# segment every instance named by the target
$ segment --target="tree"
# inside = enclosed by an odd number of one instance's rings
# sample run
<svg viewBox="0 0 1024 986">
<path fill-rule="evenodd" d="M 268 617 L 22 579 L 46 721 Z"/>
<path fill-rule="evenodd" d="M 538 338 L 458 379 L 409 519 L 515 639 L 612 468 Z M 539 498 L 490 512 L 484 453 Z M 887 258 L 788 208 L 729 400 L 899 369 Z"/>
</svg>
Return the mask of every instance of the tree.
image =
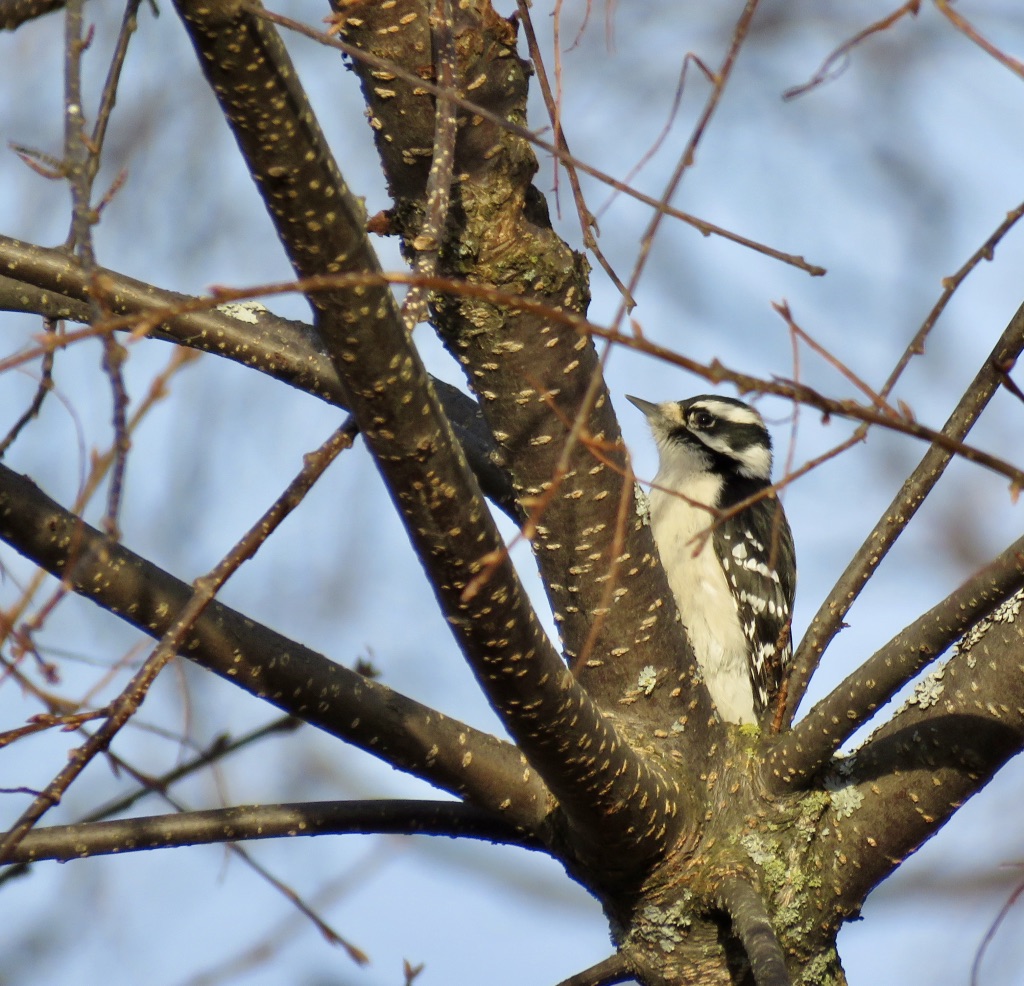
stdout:
<svg viewBox="0 0 1024 986">
<path fill-rule="evenodd" d="M 337 3 L 327 36 L 248 3 L 179 1 L 174 5 L 299 282 L 186 297 L 101 267 L 94 244 L 101 208 L 119 199 L 94 190 L 117 84 L 118 53 L 94 125 L 84 123 L 81 67 L 87 44 L 82 0 L 67 4 L 65 150 L 58 163 L 23 148 L 28 163 L 68 178 L 73 198 L 72 236 L 62 250 L 2 239 L 4 308 L 44 316 L 47 338 L 9 363 L 43 359 L 42 382 L 14 438 L 45 401 L 53 366 L 83 338 L 101 339 L 116 440 L 93 480 L 111 470 L 98 528 L 63 507 L 12 467 L 0 472 L 0 537 L 41 569 L 160 642 L 116 696 L 97 709 L 54 702 L 23 667 L 52 608 L 9 614 L 9 680 L 49 702 L 45 715 L 7 732 L 8 744 L 46 728 L 94 726 L 63 767 L 12 819 L 0 856 L 13 863 L 139 848 L 323 831 L 429 833 L 481 838 L 547 853 L 602 903 L 616 951 L 567 983 L 843 982 L 835 937 L 875 887 L 989 781 L 1022 744 L 1019 610 L 1024 543 L 1017 539 L 883 646 L 811 709 L 798 709 L 809 679 L 856 596 L 955 456 L 990 470 L 1018 493 L 1024 474 L 1015 464 L 966 444 L 967 433 L 998 389 L 1016 390 L 1009 373 L 1024 341 L 1024 314 L 1012 317 L 941 430 L 924 425 L 893 396 L 904 362 L 876 392 L 837 361 L 862 399 L 832 397 L 798 379 L 746 374 L 630 327 L 624 316 L 641 281 L 643 259 L 622 288 L 622 313 L 605 324 L 588 320 L 589 262 L 556 234 L 535 179 L 538 149 L 560 158 L 575 194 L 579 173 L 596 174 L 566 146 L 556 94 L 547 93 L 553 126 L 546 140 L 527 127 L 530 67 L 519 47 L 533 32 L 525 3 L 511 21 L 484 3 Z M 838 582 L 809 622 L 774 730 L 727 728 L 715 716 L 661 570 L 602 370 L 611 347 L 629 347 L 745 393 L 770 394 L 858 425 L 831 456 L 881 428 L 928 443 L 925 453 Z M 357 434 L 370 452 L 457 646 L 511 740 L 474 729 L 279 634 L 216 598 L 226 579 L 265 541 Z M 227 357 L 350 413 L 265 515 L 210 573 L 188 586 L 121 543 L 122 486 L 134 429 L 125 383 L 125 332 Z M 447 792 L 454 800 L 315 802 L 39 828 L 36 824 L 135 716 L 158 674 L 179 654 L 254 696 Z M 301 30 L 342 51 L 359 80 L 392 206 L 370 219 L 344 180 L 278 31 Z M 704 76 L 707 96 L 663 197 L 647 197 L 652 218 L 639 250 L 642 259 L 662 223 L 680 219 L 713 236 L 737 237 L 668 206 L 725 94 L 759 5 L 739 9 L 718 62 L 686 59 L 688 81 Z M 429 309 L 431 325 L 465 372 L 474 396 L 429 375 L 410 333 Z M 892 696 L 956 643 L 952 656 L 850 756 L 838 751 Z M 506 541 L 529 541 L 560 643 L 544 627 Z M 236 302 L 298 289 L 310 303 L 311 325 Z M 383 274 L 370 235 L 398 236 L 412 274 Z M 953 279 L 906 353 L 917 353 L 961 278 Z M 988 236 L 963 276 L 1009 231 L 1020 209 Z M 785 304 L 778 306 L 794 342 L 817 346 Z M 747 244 L 810 275 L 822 270 L 794 255 Z M 581 204 L 583 243 L 602 261 L 588 207 Z M 965 37 L 984 40 L 944 4 L 936 5 Z M 877 34 L 918 9 L 911 3 L 874 27 Z M 403 610 L 399 591 L 383 584 L 393 614 Z M 130 4 L 121 37 L 130 38 L 139 4 Z M 531 44 L 538 84 L 548 91 L 536 43 Z M 60 319 L 88 325 L 82 334 L 58 328 Z"/>
</svg>

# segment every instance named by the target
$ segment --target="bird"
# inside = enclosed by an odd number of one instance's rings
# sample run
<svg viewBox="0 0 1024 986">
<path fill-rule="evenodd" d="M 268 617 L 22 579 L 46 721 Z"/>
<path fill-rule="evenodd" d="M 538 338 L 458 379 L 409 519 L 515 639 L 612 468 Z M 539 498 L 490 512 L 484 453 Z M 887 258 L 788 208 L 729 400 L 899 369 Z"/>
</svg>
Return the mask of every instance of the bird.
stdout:
<svg viewBox="0 0 1024 986">
<path fill-rule="evenodd" d="M 761 414 L 740 399 L 701 394 L 685 400 L 655 403 L 628 395 L 628 399 L 645 415 L 659 452 L 659 466 L 649 494 L 649 520 L 653 536 L 693 652 L 718 713 L 725 722 L 770 727 L 776 716 L 779 696 L 792 662 L 791 624 L 796 582 L 796 559 L 791 529 L 781 505 L 771 488 L 772 441 Z M 734 513 L 731 509 L 753 497 L 757 498 Z"/>
</svg>

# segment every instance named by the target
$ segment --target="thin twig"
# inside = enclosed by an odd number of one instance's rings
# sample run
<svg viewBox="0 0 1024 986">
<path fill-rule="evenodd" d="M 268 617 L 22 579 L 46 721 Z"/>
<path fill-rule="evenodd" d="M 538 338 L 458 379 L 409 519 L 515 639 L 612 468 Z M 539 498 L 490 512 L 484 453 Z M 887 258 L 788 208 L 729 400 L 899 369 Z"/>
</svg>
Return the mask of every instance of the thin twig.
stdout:
<svg viewBox="0 0 1024 986">
<path fill-rule="evenodd" d="M 910 0 L 900 8 L 866 27 L 835 49 L 824 61 L 813 77 L 806 83 L 786 90 L 783 94 L 783 100 L 792 100 L 836 77 L 844 70 L 849 53 L 862 42 L 876 33 L 886 30 L 907 14 L 914 16 L 918 14 L 921 0 Z"/>
<path fill-rule="evenodd" d="M 1003 52 L 981 35 L 966 18 L 953 9 L 948 0 L 935 0 L 936 7 L 954 26 L 958 30 L 987 53 L 1015 74 L 1024 80 L 1024 63 Z"/>
<path fill-rule="evenodd" d="M 565 156 L 560 162 L 565 167 L 577 212 L 584 245 L 593 255 L 621 295 L 628 311 L 632 310 L 636 303 L 600 249 L 597 242 L 597 223 L 595 217 L 586 204 L 580 184 L 578 171 L 569 151 L 568 143 L 561 125 L 561 103 L 552 92 L 531 16 L 529 0 L 516 0 L 520 20 L 525 30 L 528 47 L 547 112 L 552 125 L 556 145 L 563 151 Z M 560 18 L 556 16 L 555 52 L 557 61 L 560 56 L 557 28 Z M 558 158 L 554 170 L 556 202 L 557 200 Z"/>
<path fill-rule="evenodd" d="M 270 736 L 298 728 L 303 722 L 292 715 L 285 715 L 234 739 L 223 735 L 218 737 L 204 750 L 196 756 L 161 776 L 144 779 L 142 787 L 130 794 L 95 809 L 82 818 L 77 824 L 93 823 L 127 811 L 142 799 L 155 792 L 164 792 L 174 783 Z"/>
<path fill-rule="evenodd" d="M 1024 893 L 1024 882 L 1020 882 L 1014 889 L 1010 896 L 1003 905 L 995 919 L 987 930 L 973 960 L 971 969 L 969 986 L 981 986 L 982 981 L 980 977 L 981 964 L 988 949 L 992 943 L 998 930 L 1014 906 Z"/>
<path fill-rule="evenodd" d="M 997 245 L 1024 215 L 1024 201 L 1007 213 L 1005 218 L 958 270 L 942 280 L 943 290 L 935 304 L 911 341 L 880 391 L 880 396 L 886 399 L 913 356 L 924 354 L 927 338 L 956 291 L 967 277 L 983 261 L 991 261 Z"/>
<path fill-rule="evenodd" d="M 659 203 L 641 240 L 639 253 L 629 283 L 630 296 L 635 293 L 649 257 L 656 234 L 666 214 L 666 210 L 680 183 L 686 170 L 692 166 L 698 145 L 718 106 L 743 43 L 747 36 L 753 16 L 760 0 L 747 0 L 733 30 L 730 44 L 722 63 L 715 75 L 711 93 L 660 199 Z M 617 328 L 626 314 L 625 307 L 621 305 L 613 323 Z"/>
<path fill-rule="evenodd" d="M 40 378 L 33 398 L 29 405 L 12 426 L 5 437 L 0 442 L 0 458 L 2 458 L 27 424 L 38 415 L 46 396 L 53 387 L 52 374 L 55 350 L 50 349 L 42 355 L 40 370 Z M 44 321 L 44 332 L 51 335 L 57 331 L 57 320 L 47 317 Z"/>
</svg>

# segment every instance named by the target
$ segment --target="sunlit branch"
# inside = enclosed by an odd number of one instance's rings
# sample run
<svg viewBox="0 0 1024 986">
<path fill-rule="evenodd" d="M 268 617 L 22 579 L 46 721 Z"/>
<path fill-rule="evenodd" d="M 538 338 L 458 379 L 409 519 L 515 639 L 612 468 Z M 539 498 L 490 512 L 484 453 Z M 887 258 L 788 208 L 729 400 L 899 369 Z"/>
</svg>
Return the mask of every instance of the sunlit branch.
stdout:
<svg viewBox="0 0 1024 986">
<path fill-rule="evenodd" d="M 719 892 L 719 901 L 722 909 L 731 917 L 733 932 L 744 946 L 756 986 L 791 986 L 792 981 L 787 970 L 781 945 L 772 926 L 763 900 L 752 884 L 739 874 L 726 878 Z"/>
<path fill-rule="evenodd" d="M 844 618 L 866 582 L 942 475 L 953 456 L 954 446 L 960 444 L 999 387 L 1003 368 L 1024 350 L 1024 305 L 1014 316 L 944 426 L 942 433 L 945 440 L 929 449 L 880 519 L 815 615 L 805 636 L 795 654 L 788 703 L 790 717 L 805 693 L 811 675 L 825 649 L 842 625 Z"/>
<path fill-rule="evenodd" d="M 844 892 L 858 901 L 946 823 L 967 799 L 980 792 L 1007 760 L 1024 749 L 1024 675 L 1021 670 L 1024 635 L 1021 620 L 1024 597 L 1023 590 L 1007 600 L 960 641 L 953 656 L 925 678 L 909 701 L 850 757 L 844 759 L 833 785 L 833 801 L 846 807 L 834 816 L 836 835 L 843 858 Z"/>
<path fill-rule="evenodd" d="M 1022 536 L 977 574 L 902 631 L 852 673 L 775 745 L 768 758 L 767 768 L 777 789 L 800 787 L 810 781 L 845 741 L 876 713 L 893 695 L 946 650 L 971 627 L 1024 585 L 1024 540 Z"/>
<path fill-rule="evenodd" d="M 538 825 L 545 812 L 546 791 L 537 776 L 528 774 L 524 758 L 512 745 L 436 712 L 279 634 L 214 600 L 195 624 L 181 651 L 183 656 L 288 713 L 353 744 L 397 767 L 492 811 L 502 809 L 513 825 Z M 65 581 L 77 592 L 153 637 L 162 637 L 190 596 L 189 586 L 102 535 L 44 495 L 33 483 L 0 464 L 0 537 L 39 566 Z"/>
<path fill-rule="evenodd" d="M 0 310 L 29 312 L 51 318 L 89 323 L 92 317 L 88 299 L 99 289 L 105 310 L 125 317 L 116 329 L 134 333 L 136 326 L 132 316 L 156 316 L 148 335 L 238 362 L 344 409 L 348 409 L 337 374 L 315 330 L 307 323 L 284 319 L 257 304 L 234 306 L 166 291 L 107 269 L 100 269 L 92 282 L 78 263 L 67 254 L 0 236 L 0 259 L 19 275 L 17 280 L 0 275 Z M 431 380 L 484 493 L 514 520 L 520 519 L 507 474 L 494 461 L 495 444 L 474 400 L 438 378 Z M 53 352 L 44 345 L 43 354 Z"/>
</svg>

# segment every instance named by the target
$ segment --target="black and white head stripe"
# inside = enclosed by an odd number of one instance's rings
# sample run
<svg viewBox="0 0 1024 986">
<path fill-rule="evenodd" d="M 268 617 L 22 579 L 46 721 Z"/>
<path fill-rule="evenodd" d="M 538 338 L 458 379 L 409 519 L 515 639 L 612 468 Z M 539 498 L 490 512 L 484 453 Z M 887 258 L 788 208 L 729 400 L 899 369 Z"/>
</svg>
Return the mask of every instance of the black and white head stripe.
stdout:
<svg viewBox="0 0 1024 986">
<path fill-rule="evenodd" d="M 717 471 L 724 473 L 733 472 L 746 479 L 769 482 L 772 468 L 772 448 L 771 439 L 761 415 L 748 404 L 733 398 L 711 395 L 700 395 L 683 401 L 654 404 L 634 398 L 629 398 L 646 416 L 659 443 L 682 445 L 707 452 L 714 461 Z"/>
<path fill-rule="evenodd" d="M 701 395 L 679 403 L 680 413 L 688 432 L 723 458 L 734 460 L 736 472 L 748 478 L 769 481 L 772 467 L 772 450 L 771 439 L 761 415 L 752 407 L 738 400 L 724 397 Z"/>
</svg>

